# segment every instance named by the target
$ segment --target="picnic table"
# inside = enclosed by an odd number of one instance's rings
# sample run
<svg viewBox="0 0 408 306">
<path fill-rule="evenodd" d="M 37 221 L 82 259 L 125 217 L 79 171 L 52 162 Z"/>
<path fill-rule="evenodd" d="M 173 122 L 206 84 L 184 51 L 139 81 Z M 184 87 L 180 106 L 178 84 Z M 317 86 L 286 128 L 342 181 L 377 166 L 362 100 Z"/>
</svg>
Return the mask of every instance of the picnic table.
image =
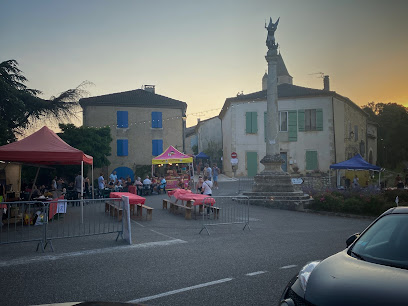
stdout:
<svg viewBox="0 0 408 306">
<path fill-rule="evenodd" d="M 174 189 L 176 190 L 169 191 L 168 194 L 169 197 L 174 196 L 177 200 L 186 201 L 194 201 L 194 205 L 203 205 L 204 199 L 206 199 L 204 204 L 209 204 L 214 205 L 215 201 L 215 199 L 207 195 L 201 194 L 196 194 L 191 191 L 192 190 L 178 189 Z"/>
</svg>

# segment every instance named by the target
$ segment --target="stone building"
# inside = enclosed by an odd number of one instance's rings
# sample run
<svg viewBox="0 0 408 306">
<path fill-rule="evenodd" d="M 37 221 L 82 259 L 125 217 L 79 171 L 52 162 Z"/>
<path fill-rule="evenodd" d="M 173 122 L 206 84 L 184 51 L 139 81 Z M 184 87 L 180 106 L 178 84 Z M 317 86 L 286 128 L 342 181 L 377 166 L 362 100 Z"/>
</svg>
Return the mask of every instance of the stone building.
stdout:
<svg viewBox="0 0 408 306">
<path fill-rule="evenodd" d="M 130 174 L 132 176 L 136 165 L 151 165 L 151 159 L 163 152 L 168 146 L 172 145 L 180 151 L 184 151 L 184 144 L 185 118 L 187 103 L 156 94 L 154 86 L 145 86 L 141 89 L 80 99 L 79 103 L 83 109 L 83 125 L 97 127 L 110 126 L 112 139 L 111 146 L 111 154 L 108 158 L 111 163 L 108 169 L 104 169 L 105 175 L 110 173 L 114 170 L 118 171 L 118 176 Z"/>
<path fill-rule="evenodd" d="M 281 156 L 285 161 L 281 168 L 289 173 L 327 172 L 331 164 L 343 161 L 359 153 L 369 162 L 376 164 L 377 152 L 376 126 L 368 121 L 368 115 L 358 106 L 348 98 L 330 90 L 329 79 L 327 75 L 324 79 L 324 89 L 315 89 L 292 85 L 293 79 L 289 74 L 280 55 L 277 66 L 278 82 L 279 139 Z M 258 162 L 266 153 L 265 120 L 267 93 L 265 84 L 267 77 L 266 73 L 262 80 L 262 91 L 227 98 L 219 116 L 222 122 L 223 152 L 223 161 L 230 161 L 232 152 L 236 152 L 238 156 L 238 168 L 236 172 L 236 176 L 253 176 L 263 170 L 263 165 Z M 232 175 L 232 167 L 230 162 L 224 162 L 224 172 L 228 175 Z"/>
</svg>

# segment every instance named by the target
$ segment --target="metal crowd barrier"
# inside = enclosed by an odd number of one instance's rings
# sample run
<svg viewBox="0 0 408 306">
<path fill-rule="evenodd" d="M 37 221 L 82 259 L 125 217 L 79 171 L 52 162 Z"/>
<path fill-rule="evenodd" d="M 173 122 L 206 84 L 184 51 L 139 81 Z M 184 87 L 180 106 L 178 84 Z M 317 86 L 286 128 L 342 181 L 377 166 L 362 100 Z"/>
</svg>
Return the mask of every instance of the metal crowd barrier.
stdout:
<svg viewBox="0 0 408 306">
<path fill-rule="evenodd" d="M 252 191 L 252 190 L 254 183 L 254 178 L 248 177 L 240 177 L 238 181 L 238 193 L 243 193 L 241 192 L 248 191 L 248 192 Z"/>
<path fill-rule="evenodd" d="M 48 244 L 53 252 L 52 240 L 57 239 L 89 236 L 113 233 L 117 233 L 116 241 L 121 235 L 123 238 L 124 218 L 124 201 L 121 199 L 94 199 L 74 200 L 57 199 L 47 202 L 12 202 L 0 203 L 7 205 L 7 214 L 3 216 L 2 223 L 0 227 L 0 244 L 15 243 L 21 242 L 38 241 L 37 250 L 40 246 L 43 252 Z"/>
<path fill-rule="evenodd" d="M 248 227 L 250 231 L 249 220 L 249 198 L 245 196 L 217 196 L 215 197 L 209 197 L 205 198 L 202 205 L 200 205 L 200 212 L 202 215 L 202 226 L 200 233 L 205 229 L 209 236 L 208 226 L 223 225 L 240 224 L 244 224 L 243 230 Z"/>
</svg>

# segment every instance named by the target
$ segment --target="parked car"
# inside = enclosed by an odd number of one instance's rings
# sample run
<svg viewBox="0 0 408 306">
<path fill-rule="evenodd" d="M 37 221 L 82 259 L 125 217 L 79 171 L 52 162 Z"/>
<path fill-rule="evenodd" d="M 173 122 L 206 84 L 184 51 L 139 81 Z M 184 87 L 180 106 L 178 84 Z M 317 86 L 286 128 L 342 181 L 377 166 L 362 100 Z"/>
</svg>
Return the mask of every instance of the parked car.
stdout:
<svg viewBox="0 0 408 306">
<path fill-rule="evenodd" d="M 381 215 L 360 234 L 354 234 L 346 240 L 347 249 L 320 261 L 314 261 L 305 265 L 286 287 L 281 298 L 280 305 L 408 305 L 408 207 L 398 207 L 390 209 Z"/>
</svg>

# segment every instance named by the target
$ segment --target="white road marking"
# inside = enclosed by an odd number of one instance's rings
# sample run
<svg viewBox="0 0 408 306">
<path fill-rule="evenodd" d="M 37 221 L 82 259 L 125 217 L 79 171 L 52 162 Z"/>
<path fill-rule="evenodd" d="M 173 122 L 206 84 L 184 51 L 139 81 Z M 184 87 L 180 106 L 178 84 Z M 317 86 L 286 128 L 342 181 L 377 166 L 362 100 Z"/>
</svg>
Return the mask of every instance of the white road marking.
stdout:
<svg viewBox="0 0 408 306">
<path fill-rule="evenodd" d="M 296 265 L 288 265 L 286 266 L 281 267 L 278 269 L 288 269 L 293 268 L 298 266 Z"/>
<path fill-rule="evenodd" d="M 256 271 L 258 272 L 247 273 L 246 276 L 253 276 L 261 274 L 267 273 L 267 271 Z"/>
<path fill-rule="evenodd" d="M 226 279 L 222 279 L 215 281 L 209 282 L 193 286 L 188 287 L 167 292 L 155 295 L 137 299 L 130 301 L 126 302 L 129 303 L 139 303 L 159 298 L 167 296 L 176 294 L 187 291 L 201 288 L 205 287 L 219 284 L 233 280 L 233 278 L 224 278 Z"/>
<path fill-rule="evenodd" d="M 137 224 L 138 225 L 142 227 L 146 227 L 145 226 L 136 221 L 135 221 L 131 219 L 132 222 Z"/>
<path fill-rule="evenodd" d="M 0 267 L 8 267 L 20 265 L 36 263 L 41 262 L 47 262 L 62 259 L 87 255 L 105 254 L 115 252 L 123 252 L 123 250 L 142 249 L 147 248 L 167 246 L 184 243 L 188 242 L 180 239 L 173 239 L 175 240 L 170 240 L 153 242 L 137 244 L 121 246 L 105 248 L 99 249 L 87 250 L 75 252 L 64 253 L 55 255 L 49 255 L 34 257 L 29 257 L 4 261 L 0 261 Z"/>
<path fill-rule="evenodd" d="M 178 239 L 173 237 L 172 237 L 162 233 L 158 232 L 154 230 L 151 229 L 149 230 L 155 233 L 171 239 L 176 240 Z"/>
</svg>

